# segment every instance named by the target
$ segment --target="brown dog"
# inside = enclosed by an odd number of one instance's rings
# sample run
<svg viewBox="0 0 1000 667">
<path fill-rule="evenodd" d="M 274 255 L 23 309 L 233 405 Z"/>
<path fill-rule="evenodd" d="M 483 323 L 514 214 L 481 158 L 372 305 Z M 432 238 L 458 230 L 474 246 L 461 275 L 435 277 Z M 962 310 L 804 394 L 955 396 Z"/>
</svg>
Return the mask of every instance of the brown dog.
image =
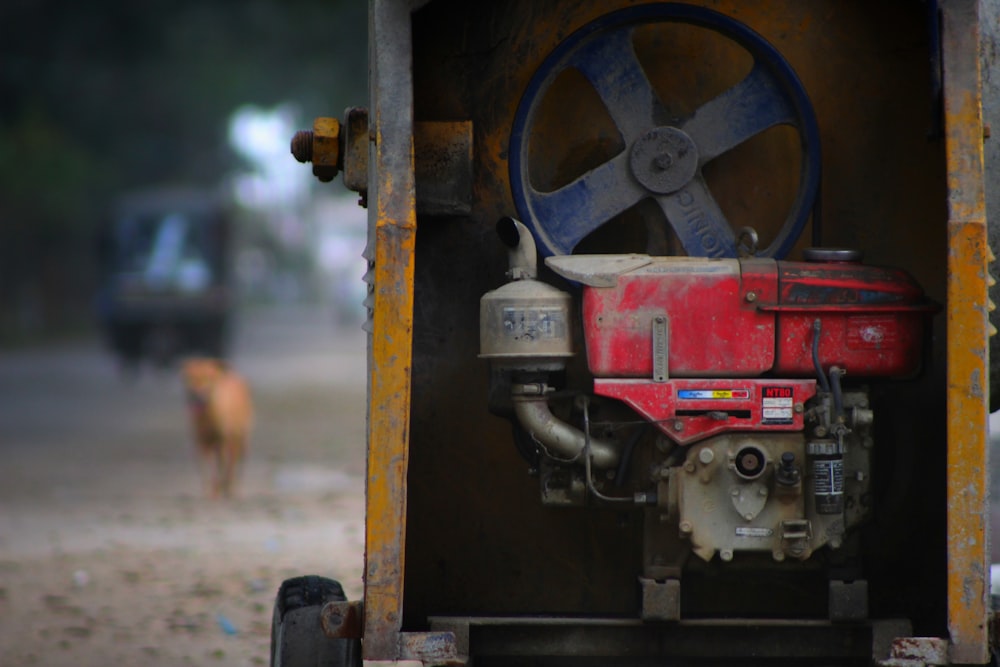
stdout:
<svg viewBox="0 0 1000 667">
<path fill-rule="evenodd" d="M 213 498 L 233 495 L 240 466 L 244 458 L 253 420 L 253 409 L 251 395 L 246 381 L 223 361 L 212 358 L 188 358 L 182 365 L 182 377 L 185 385 L 195 440 L 208 493 Z"/>
</svg>

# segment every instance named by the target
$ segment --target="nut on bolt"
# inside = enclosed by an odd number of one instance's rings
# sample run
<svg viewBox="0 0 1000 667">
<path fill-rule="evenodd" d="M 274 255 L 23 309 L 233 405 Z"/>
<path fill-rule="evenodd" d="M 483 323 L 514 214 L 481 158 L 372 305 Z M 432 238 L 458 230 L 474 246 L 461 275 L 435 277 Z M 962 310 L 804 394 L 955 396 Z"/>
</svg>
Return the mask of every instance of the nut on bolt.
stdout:
<svg viewBox="0 0 1000 667">
<path fill-rule="evenodd" d="M 332 181 L 342 168 L 341 133 L 340 122 L 333 118 L 315 118 L 312 131 L 298 131 L 291 140 L 291 153 L 300 162 L 311 162 L 313 166 L 313 174 L 322 182 Z"/>
</svg>

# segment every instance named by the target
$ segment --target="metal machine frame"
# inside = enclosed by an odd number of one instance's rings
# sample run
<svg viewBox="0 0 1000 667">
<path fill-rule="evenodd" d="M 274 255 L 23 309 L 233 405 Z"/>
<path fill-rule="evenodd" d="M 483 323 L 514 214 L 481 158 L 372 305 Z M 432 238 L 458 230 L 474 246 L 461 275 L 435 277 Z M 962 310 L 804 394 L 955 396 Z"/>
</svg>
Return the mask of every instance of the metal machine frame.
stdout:
<svg viewBox="0 0 1000 667">
<path fill-rule="evenodd" d="M 534 651 L 574 658 L 620 655 L 634 649 L 670 645 L 675 655 L 698 655 L 697 643 L 712 643 L 710 631 L 720 624 L 694 620 L 655 630 L 638 622 L 602 619 L 447 618 L 429 619 L 430 631 L 408 632 L 403 627 L 406 540 L 420 537 L 407 532 L 408 474 L 413 356 L 415 251 L 417 230 L 412 13 L 427 3 L 404 0 L 370 1 L 370 89 L 368 163 L 369 257 L 373 287 L 368 355 L 368 445 L 364 604 L 344 603 L 331 610 L 340 621 L 353 614 L 354 625 L 331 622 L 327 634 L 346 636 L 362 633 L 365 665 L 462 664 L 467 651 L 486 658 L 501 645 L 508 654 L 528 656 Z M 887 665 L 984 664 L 990 660 L 987 433 L 989 305 L 987 293 L 990 260 L 985 214 L 983 146 L 979 68 L 979 10 L 977 0 L 940 0 L 940 25 L 944 144 L 947 175 L 947 301 L 945 307 L 947 347 L 947 637 L 899 637 L 904 628 L 887 623 L 865 629 L 808 621 L 797 623 L 724 624 L 730 640 L 716 658 L 736 658 L 764 646 L 794 646 L 801 657 L 856 658 L 873 649 Z"/>
</svg>

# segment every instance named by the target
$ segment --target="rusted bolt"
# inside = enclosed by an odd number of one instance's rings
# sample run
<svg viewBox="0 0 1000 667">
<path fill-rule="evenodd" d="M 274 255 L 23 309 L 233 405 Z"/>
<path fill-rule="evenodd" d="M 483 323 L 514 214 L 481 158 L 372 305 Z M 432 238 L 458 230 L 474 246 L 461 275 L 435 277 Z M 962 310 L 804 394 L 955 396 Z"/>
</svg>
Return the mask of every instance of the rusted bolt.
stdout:
<svg viewBox="0 0 1000 667">
<path fill-rule="evenodd" d="M 291 152 L 295 159 L 301 163 L 311 162 L 312 158 L 314 132 L 307 130 L 296 132 L 291 141 Z"/>
<path fill-rule="evenodd" d="M 313 162 L 313 174 L 322 182 L 332 181 L 342 168 L 342 157 L 340 124 L 337 119 L 320 117 L 314 120 L 313 129 L 296 132 L 291 141 L 291 153 L 300 163 Z"/>
</svg>

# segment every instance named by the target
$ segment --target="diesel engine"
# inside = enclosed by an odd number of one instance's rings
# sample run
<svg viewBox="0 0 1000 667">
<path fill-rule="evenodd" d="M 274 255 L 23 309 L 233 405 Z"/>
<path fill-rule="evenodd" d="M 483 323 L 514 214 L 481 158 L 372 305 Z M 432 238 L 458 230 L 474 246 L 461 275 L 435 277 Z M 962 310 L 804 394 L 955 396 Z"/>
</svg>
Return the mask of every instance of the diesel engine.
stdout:
<svg viewBox="0 0 1000 667">
<path fill-rule="evenodd" d="M 643 618 L 680 619 L 680 582 L 690 557 L 726 565 L 764 558 L 772 568 L 810 560 L 818 551 L 843 552 L 837 562 L 851 562 L 850 535 L 872 512 L 873 411 L 870 385 L 916 376 L 922 368 L 929 319 L 937 307 L 905 271 L 862 264 L 859 252 L 842 249 L 807 249 L 801 262 L 752 257 L 724 259 L 633 254 L 550 256 L 544 262 L 565 290 L 538 279 L 535 243 L 528 228 L 509 217 L 498 224 L 499 235 L 510 248 L 510 282 L 481 299 L 481 356 L 492 363 L 492 410 L 512 418 L 516 443 L 539 477 L 542 503 L 553 506 L 603 506 L 644 512 Z M 864 616 L 865 589 L 846 575 L 831 574 L 831 615 Z M 574 370 L 579 353 L 586 366 Z M 574 342 L 582 332 L 582 351 Z"/>
</svg>

